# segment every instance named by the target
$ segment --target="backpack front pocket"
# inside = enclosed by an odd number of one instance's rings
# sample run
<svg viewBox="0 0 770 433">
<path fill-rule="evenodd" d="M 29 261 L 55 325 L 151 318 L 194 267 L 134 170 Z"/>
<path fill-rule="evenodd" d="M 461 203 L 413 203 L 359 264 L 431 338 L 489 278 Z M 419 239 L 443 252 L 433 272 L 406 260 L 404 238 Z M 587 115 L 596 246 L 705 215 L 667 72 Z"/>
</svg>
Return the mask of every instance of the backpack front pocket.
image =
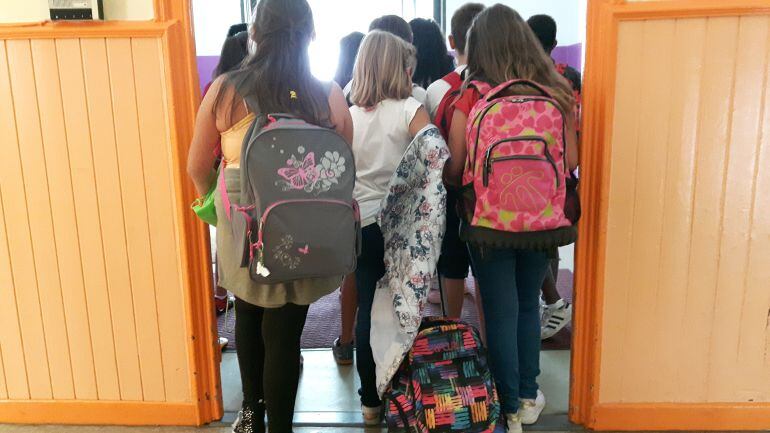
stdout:
<svg viewBox="0 0 770 433">
<path fill-rule="evenodd" d="M 308 199 L 306 200 L 287 200 L 276 202 L 267 208 L 260 219 L 256 243 L 252 247 L 254 258 L 251 262 L 250 272 L 254 281 L 267 283 L 308 278 L 318 278 L 344 275 L 355 270 L 357 235 L 357 213 L 353 204 L 336 200 Z M 351 247 L 341 249 L 341 245 Z"/>
<path fill-rule="evenodd" d="M 526 222 L 544 216 L 553 211 L 553 201 L 558 191 L 561 182 L 558 167 L 548 149 L 546 141 L 540 137 L 525 136 L 502 140 L 493 144 L 486 149 L 481 170 L 481 179 L 475 184 L 477 196 L 484 198 L 477 201 L 474 216 L 475 221 L 487 221 L 483 225 L 498 229 L 509 226 L 516 227 L 517 231 L 526 230 Z"/>
</svg>

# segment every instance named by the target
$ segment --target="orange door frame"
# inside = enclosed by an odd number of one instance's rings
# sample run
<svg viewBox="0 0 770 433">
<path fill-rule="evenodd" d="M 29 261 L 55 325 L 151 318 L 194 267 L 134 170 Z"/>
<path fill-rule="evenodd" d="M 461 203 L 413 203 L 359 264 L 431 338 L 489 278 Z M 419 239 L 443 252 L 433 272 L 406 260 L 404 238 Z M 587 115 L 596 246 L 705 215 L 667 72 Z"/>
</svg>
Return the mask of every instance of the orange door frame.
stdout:
<svg viewBox="0 0 770 433">
<path fill-rule="evenodd" d="M 192 396 L 197 399 L 196 424 L 200 425 L 222 418 L 223 411 L 219 365 L 221 353 L 216 340 L 217 331 L 212 298 L 213 294 L 210 243 L 208 226 L 199 221 L 189 209 L 189 205 L 197 195 L 186 173 L 187 156 L 193 133 L 195 117 L 200 100 L 200 90 L 196 63 L 195 42 L 191 0 L 154 0 L 155 21 L 172 23 L 163 38 L 164 52 L 166 64 L 166 80 L 169 89 L 172 141 L 174 147 L 175 185 L 178 195 L 177 210 L 182 222 L 181 230 L 182 254 L 185 287 L 188 287 L 188 304 L 187 313 L 188 329 L 193 340 L 193 379 Z"/>
<path fill-rule="evenodd" d="M 610 161 L 617 54 L 618 24 L 623 21 L 727 16 L 770 15 L 770 0 L 674 0 L 631 2 L 623 0 L 588 0 L 586 71 L 584 86 L 583 141 L 585 148 L 581 155 L 582 179 L 581 192 L 585 215 L 580 224 L 580 239 L 576 247 L 575 315 L 569 416 L 572 422 L 597 430 L 761 430 L 770 428 L 770 403 L 678 404 L 652 403 L 645 404 L 599 403 L 605 253 L 610 167 Z"/>
</svg>

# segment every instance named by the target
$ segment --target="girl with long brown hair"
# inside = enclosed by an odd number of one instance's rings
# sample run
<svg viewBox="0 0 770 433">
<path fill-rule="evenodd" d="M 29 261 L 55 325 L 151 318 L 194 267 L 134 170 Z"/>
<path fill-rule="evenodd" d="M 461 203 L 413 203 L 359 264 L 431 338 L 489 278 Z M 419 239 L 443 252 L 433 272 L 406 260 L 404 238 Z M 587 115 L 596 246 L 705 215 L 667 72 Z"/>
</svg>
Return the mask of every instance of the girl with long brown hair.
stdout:
<svg viewBox="0 0 770 433">
<path fill-rule="evenodd" d="M 502 244 L 499 236 L 492 241 L 480 239 L 478 229 L 463 221 L 461 225 L 461 239 L 468 241 L 474 273 L 479 285 L 484 313 L 491 371 L 495 377 L 509 433 L 522 432 L 522 424 L 534 424 L 545 405 L 545 397 L 538 388 L 540 339 L 539 294 L 548 264 L 548 250 L 559 246 L 565 240 L 561 235 L 574 236 L 574 227 L 568 227 L 558 233 L 559 238 L 548 232 L 528 232 L 516 240 L 517 233 L 509 233 L 511 242 Z M 481 95 L 472 81 L 485 83 L 493 88 L 514 79 L 529 80 L 547 88 L 566 118 L 566 158 L 571 171 L 577 164 L 577 150 L 574 113 L 574 102 L 570 86 L 557 72 L 527 24 L 515 10 L 499 4 L 485 10 L 478 15 L 468 34 L 468 72 L 462 93 L 456 102 L 449 134 L 450 160 L 445 167 L 445 180 L 451 184 L 460 185 L 467 158 L 466 135 L 469 114 Z M 532 91 L 522 86 L 514 86 L 507 91 L 515 95 L 531 95 Z M 527 243 L 537 236 L 537 247 Z"/>
<path fill-rule="evenodd" d="M 351 119 L 344 96 L 338 85 L 320 82 L 310 74 L 308 47 L 315 34 L 312 12 L 306 0 L 261 0 L 258 5 L 252 24 L 250 37 L 256 48 L 240 69 L 223 75 L 216 80 L 202 102 L 197 117 L 194 136 L 188 158 L 188 172 L 200 194 L 206 193 L 216 178 L 212 169 L 215 156 L 214 147 L 221 138 L 223 159 L 226 165 L 224 176 L 228 196 L 236 198 L 240 195 L 239 162 L 243 140 L 257 114 L 274 113 L 290 113 L 311 123 L 334 129 L 350 143 L 353 135 Z M 266 285 L 256 283 L 250 279 L 248 269 L 240 267 L 240 257 L 235 257 L 229 221 L 223 211 L 221 196 L 219 190 L 215 195 L 218 216 L 217 245 L 220 263 L 219 284 L 235 294 L 237 352 L 243 389 L 243 407 L 234 426 L 234 433 L 266 432 L 264 418 L 267 411 L 269 430 L 276 433 L 291 432 L 300 368 L 300 339 L 310 303 L 338 288 L 341 278 L 297 280 L 289 283 Z"/>
</svg>

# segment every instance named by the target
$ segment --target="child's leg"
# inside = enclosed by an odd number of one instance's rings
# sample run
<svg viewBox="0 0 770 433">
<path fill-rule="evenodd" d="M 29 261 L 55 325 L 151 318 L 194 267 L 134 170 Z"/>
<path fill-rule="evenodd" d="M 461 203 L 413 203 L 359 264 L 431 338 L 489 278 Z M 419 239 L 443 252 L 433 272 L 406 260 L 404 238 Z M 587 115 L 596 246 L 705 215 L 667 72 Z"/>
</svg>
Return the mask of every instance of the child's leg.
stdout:
<svg viewBox="0 0 770 433">
<path fill-rule="evenodd" d="M 465 279 L 468 275 L 470 260 L 466 243 L 459 238 L 460 220 L 456 211 L 457 193 L 453 191 L 448 191 L 447 198 L 446 229 L 442 244 L 441 255 L 439 259 L 438 268 L 443 287 L 445 308 L 448 318 L 460 318 L 464 301 L 465 289 Z"/>
<path fill-rule="evenodd" d="M 235 336 L 238 343 L 236 349 L 242 386 L 244 406 L 255 407 L 264 401 L 263 378 L 264 368 L 265 348 L 262 333 L 262 323 L 264 312 L 263 308 L 246 302 L 236 297 L 235 304 L 236 317 L 235 322 Z"/>
<path fill-rule="evenodd" d="M 519 368 L 517 339 L 512 337 L 518 334 L 518 299 L 516 283 L 513 273 L 516 268 L 516 254 L 514 250 L 470 247 L 474 273 L 478 283 L 485 318 L 486 336 L 488 344 L 489 365 L 496 382 L 501 402 L 501 409 L 504 414 L 516 414 L 519 408 Z"/>
<path fill-rule="evenodd" d="M 268 419 L 268 430 L 278 432 L 291 432 L 300 371 L 300 342 L 309 307 L 292 304 L 287 304 L 278 308 L 265 309 L 262 325 L 262 331 L 265 349 L 264 374 L 263 380 Z"/>
<path fill-rule="evenodd" d="M 353 342 L 354 327 L 356 315 L 356 311 L 358 306 L 355 273 L 348 275 L 343 279 L 340 298 L 341 308 L 341 325 L 340 344 L 349 344 Z"/>
<path fill-rule="evenodd" d="M 541 334 L 540 319 L 539 296 L 541 286 L 549 265 L 546 252 L 540 251 L 529 251 L 519 250 L 517 254 L 515 275 L 519 307 L 518 324 L 518 358 L 520 378 L 519 383 L 519 397 L 529 399 L 536 399 L 538 387 L 536 379 L 540 372 L 539 365 Z"/>
<path fill-rule="evenodd" d="M 385 274 L 384 263 L 384 242 L 381 231 L 375 223 L 364 228 L 362 232 L 362 253 L 358 261 L 358 266 L 355 273 L 358 296 L 358 312 L 356 326 L 356 364 L 362 387 L 361 401 L 364 406 L 371 407 L 377 407 L 381 404 L 376 387 L 376 374 L 372 351 L 370 344 L 371 312 L 377 282 Z"/>
</svg>

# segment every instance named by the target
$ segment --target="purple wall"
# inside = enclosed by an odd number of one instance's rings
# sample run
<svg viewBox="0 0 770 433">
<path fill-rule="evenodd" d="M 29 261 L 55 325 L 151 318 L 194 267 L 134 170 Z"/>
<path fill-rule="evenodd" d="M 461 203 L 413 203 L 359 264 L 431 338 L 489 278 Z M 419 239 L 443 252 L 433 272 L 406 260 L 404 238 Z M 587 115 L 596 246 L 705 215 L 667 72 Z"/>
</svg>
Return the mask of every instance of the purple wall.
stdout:
<svg viewBox="0 0 770 433">
<path fill-rule="evenodd" d="M 573 45 L 556 47 L 552 53 L 552 57 L 559 63 L 565 63 L 582 73 L 582 44 L 578 43 Z"/>
<path fill-rule="evenodd" d="M 201 86 L 201 93 L 205 87 L 211 80 L 212 74 L 219 60 L 219 56 L 197 56 L 197 64 L 199 76 L 200 88 Z"/>
<path fill-rule="evenodd" d="M 554 49 L 552 55 L 555 60 L 560 63 L 566 63 L 582 73 L 582 44 L 575 44 L 567 46 L 560 46 Z M 201 90 L 202 91 L 211 80 L 212 73 L 218 62 L 219 56 L 198 56 L 197 61 Z"/>
</svg>

